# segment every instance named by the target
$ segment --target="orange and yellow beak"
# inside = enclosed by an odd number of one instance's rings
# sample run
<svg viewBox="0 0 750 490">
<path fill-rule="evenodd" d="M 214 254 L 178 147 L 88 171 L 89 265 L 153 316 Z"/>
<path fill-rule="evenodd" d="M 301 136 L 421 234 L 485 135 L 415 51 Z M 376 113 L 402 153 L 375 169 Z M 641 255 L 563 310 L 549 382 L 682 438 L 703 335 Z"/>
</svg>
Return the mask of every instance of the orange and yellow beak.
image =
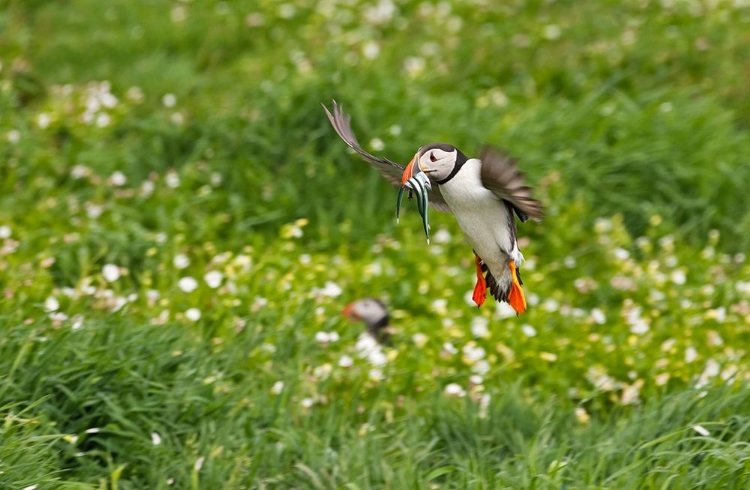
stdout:
<svg viewBox="0 0 750 490">
<path fill-rule="evenodd" d="M 402 178 L 402 185 L 405 185 L 407 181 L 417 174 L 421 172 L 421 168 L 418 163 L 418 152 L 406 166 L 403 173 Z"/>
<path fill-rule="evenodd" d="M 357 320 L 358 319 L 357 314 L 353 312 L 353 308 L 356 302 L 352 302 L 345 307 L 342 312 L 342 315 L 353 320 Z"/>
</svg>

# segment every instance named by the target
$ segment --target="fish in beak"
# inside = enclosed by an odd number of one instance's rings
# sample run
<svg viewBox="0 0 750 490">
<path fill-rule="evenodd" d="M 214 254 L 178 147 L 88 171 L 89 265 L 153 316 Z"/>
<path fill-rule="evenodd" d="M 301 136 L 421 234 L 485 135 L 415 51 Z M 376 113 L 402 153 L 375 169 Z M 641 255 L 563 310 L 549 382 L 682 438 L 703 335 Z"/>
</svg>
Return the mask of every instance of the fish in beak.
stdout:
<svg viewBox="0 0 750 490">
<path fill-rule="evenodd" d="M 399 221 L 400 215 L 400 209 L 404 191 L 408 191 L 408 199 L 410 200 L 415 193 L 417 200 L 418 209 L 423 222 L 423 228 L 429 245 L 430 240 L 429 233 L 430 228 L 428 218 L 429 196 L 428 191 L 432 189 L 431 183 L 429 178 L 419 165 L 418 160 L 418 152 L 405 168 L 402 177 L 402 184 L 397 197 L 397 222 Z"/>
</svg>

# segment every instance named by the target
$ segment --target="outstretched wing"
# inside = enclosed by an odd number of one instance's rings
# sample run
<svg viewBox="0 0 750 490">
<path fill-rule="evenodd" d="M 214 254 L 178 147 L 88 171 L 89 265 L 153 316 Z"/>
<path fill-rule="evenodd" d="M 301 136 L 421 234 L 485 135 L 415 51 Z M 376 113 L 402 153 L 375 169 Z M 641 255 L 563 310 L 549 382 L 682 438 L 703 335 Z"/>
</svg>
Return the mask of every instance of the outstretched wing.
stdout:
<svg viewBox="0 0 750 490">
<path fill-rule="evenodd" d="M 324 104 L 323 107 L 329 120 L 337 133 L 347 145 L 373 165 L 390 184 L 400 187 L 402 186 L 401 177 L 404 171 L 404 166 L 394 162 L 385 158 L 375 156 L 362 149 L 357 140 L 351 128 L 351 117 L 343 112 L 342 108 L 334 99 L 333 104 L 332 113 Z M 429 192 L 429 202 L 436 210 L 446 212 L 451 212 L 450 208 L 443 198 L 437 185 L 433 180 L 432 188 Z"/>
<path fill-rule="evenodd" d="M 481 149 L 480 156 L 481 164 L 481 179 L 484 186 L 493 192 L 500 198 L 509 202 L 521 221 L 525 222 L 530 218 L 539 222 L 543 216 L 542 203 L 532 197 L 532 189 L 524 183 L 524 174 L 519 171 L 517 162 L 501 151 L 486 146 Z"/>
</svg>

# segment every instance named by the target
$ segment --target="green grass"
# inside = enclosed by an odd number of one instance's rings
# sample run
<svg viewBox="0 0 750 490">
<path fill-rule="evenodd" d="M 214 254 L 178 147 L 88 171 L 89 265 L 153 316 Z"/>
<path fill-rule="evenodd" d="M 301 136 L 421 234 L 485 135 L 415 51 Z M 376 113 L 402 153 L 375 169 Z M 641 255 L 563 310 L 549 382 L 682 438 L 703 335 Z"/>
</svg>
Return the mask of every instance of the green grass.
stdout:
<svg viewBox="0 0 750 490">
<path fill-rule="evenodd" d="M 456 6 L 404 1 L 389 15 L 388 2 L 113 2 L 10 2 L 0 16 L 0 222 L 0 478 L 0 487 L 24 489 L 257 488 L 744 488 L 750 476 L 749 330 L 750 300 L 748 162 L 750 10 L 740 2 L 474 2 Z M 450 141 L 469 153 L 488 141 L 517 155 L 547 210 L 543 223 L 523 225 L 524 279 L 531 308 L 519 318 L 490 303 L 478 311 L 465 300 L 473 285 L 473 258 L 452 217 L 432 212 L 433 244 L 425 245 L 417 213 L 409 206 L 399 227 L 394 222 L 396 192 L 339 141 L 319 105 L 334 98 L 344 104 L 366 149 L 404 163 L 428 141 Z M 354 348 L 362 328 L 340 317 L 345 304 L 364 295 L 382 298 L 391 306 L 396 344 L 376 366 Z"/>
</svg>

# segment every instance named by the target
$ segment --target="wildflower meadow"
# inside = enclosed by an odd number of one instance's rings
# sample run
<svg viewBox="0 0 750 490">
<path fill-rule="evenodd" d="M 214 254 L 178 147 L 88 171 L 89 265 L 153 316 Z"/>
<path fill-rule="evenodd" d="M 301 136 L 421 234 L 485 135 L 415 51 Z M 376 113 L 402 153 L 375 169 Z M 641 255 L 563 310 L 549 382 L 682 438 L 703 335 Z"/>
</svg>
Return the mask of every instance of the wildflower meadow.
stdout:
<svg viewBox="0 0 750 490">
<path fill-rule="evenodd" d="M 48 2 L 10 0 L 0 12 L 0 459 L 0 488 L 17 490 L 78 489 L 744 489 L 750 482 L 750 195 L 750 3 L 741 0 L 523 1 L 301 0 Z M 364 149 L 405 165 L 421 145 L 438 141 L 454 144 L 471 157 L 486 142 L 511 152 L 545 209 L 544 220 L 518 225 L 528 311 L 518 316 L 508 304 L 473 304 L 474 257 L 453 216 L 431 211 L 431 243 L 427 245 L 416 204 L 406 201 L 396 224 L 396 190 L 338 138 L 322 109 L 334 99 L 343 106 Z M 341 312 L 349 302 L 370 296 L 387 304 L 393 345 L 379 345 Z"/>
</svg>

